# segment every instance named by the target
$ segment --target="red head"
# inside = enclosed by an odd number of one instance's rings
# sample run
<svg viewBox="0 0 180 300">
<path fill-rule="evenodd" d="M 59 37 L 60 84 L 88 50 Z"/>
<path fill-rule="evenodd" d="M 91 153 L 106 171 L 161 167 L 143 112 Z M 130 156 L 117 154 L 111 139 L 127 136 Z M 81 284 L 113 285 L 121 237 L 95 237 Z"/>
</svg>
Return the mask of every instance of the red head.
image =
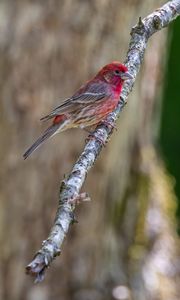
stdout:
<svg viewBox="0 0 180 300">
<path fill-rule="evenodd" d="M 117 86 L 122 85 L 125 80 L 131 79 L 133 78 L 128 71 L 127 67 L 119 62 L 117 61 L 115 61 L 111 63 L 107 65 L 106 65 L 98 72 L 97 77 L 102 80 L 105 81 L 110 84 Z"/>
</svg>

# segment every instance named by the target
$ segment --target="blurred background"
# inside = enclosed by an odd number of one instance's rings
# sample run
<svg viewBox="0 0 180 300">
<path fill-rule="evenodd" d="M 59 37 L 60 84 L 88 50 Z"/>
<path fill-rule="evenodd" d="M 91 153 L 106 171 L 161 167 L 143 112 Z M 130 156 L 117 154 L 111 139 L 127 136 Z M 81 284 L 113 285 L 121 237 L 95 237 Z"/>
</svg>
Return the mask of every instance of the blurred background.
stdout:
<svg viewBox="0 0 180 300">
<path fill-rule="evenodd" d="M 90 194 L 92 201 L 79 206 L 75 213 L 79 223 L 72 226 L 63 246 L 62 255 L 55 260 L 47 273 L 44 283 L 34 285 L 32 278 L 25 275 L 25 268 L 48 234 L 56 212 L 60 182 L 69 171 L 84 147 L 86 134 L 81 130 L 71 130 L 53 138 L 33 154 L 27 161 L 23 161 L 22 155 L 47 125 L 38 121 L 42 116 L 72 94 L 79 86 L 96 73 L 99 68 L 113 60 L 124 60 L 128 46 L 131 28 L 137 21 L 139 16 L 145 16 L 165 2 L 160 0 L 88 0 L 38 0 L 0 0 L 0 194 L 0 299 L 5 300 L 109 300 L 113 299 L 136 300 L 179 300 L 179 282 L 178 223 L 180 212 L 178 201 L 180 197 L 180 118 L 180 59 L 180 19 L 176 20 L 169 28 L 154 35 L 149 42 L 143 65 L 125 109 L 121 115 L 117 125 L 118 131 L 114 133 L 107 147 L 103 150 L 94 167 L 89 173 L 83 190 Z"/>
</svg>

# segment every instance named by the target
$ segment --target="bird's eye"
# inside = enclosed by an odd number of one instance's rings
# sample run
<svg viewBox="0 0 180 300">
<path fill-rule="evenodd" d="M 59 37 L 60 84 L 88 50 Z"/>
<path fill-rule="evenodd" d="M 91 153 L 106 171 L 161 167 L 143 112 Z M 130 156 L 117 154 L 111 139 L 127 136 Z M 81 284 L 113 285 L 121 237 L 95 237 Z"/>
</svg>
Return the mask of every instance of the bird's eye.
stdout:
<svg viewBox="0 0 180 300">
<path fill-rule="evenodd" d="M 120 73 L 121 72 L 117 69 L 114 71 L 116 75 L 119 75 Z"/>
</svg>

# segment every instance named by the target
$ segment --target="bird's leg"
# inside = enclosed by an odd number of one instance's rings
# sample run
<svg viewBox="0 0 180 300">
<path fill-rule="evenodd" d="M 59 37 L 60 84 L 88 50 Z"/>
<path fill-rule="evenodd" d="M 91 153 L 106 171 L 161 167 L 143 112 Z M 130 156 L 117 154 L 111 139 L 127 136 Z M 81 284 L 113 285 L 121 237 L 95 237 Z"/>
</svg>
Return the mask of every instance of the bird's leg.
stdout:
<svg viewBox="0 0 180 300">
<path fill-rule="evenodd" d="M 108 129 L 113 130 L 114 128 L 117 132 L 117 128 L 116 125 L 111 122 L 106 120 L 102 120 L 101 123 L 100 121 L 98 125 L 104 125 L 108 127 Z"/>
<path fill-rule="evenodd" d="M 85 141 L 86 141 L 86 143 L 90 140 L 94 139 L 98 141 L 105 147 L 105 143 L 101 138 L 96 136 L 94 132 L 90 132 L 88 137 L 87 137 Z"/>
<path fill-rule="evenodd" d="M 105 142 L 99 137 L 95 136 L 94 131 L 92 131 L 86 128 L 83 128 L 83 130 L 84 130 L 89 133 L 89 134 L 85 141 L 86 143 L 90 140 L 95 139 L 98 141 L 105 147 Z"/>
</svg>

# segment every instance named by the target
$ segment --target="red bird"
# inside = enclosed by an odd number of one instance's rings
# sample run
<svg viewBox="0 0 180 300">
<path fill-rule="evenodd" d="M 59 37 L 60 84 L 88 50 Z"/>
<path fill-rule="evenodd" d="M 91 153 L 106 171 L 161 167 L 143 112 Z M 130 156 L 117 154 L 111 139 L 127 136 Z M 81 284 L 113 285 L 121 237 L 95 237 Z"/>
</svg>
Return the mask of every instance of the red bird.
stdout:
<svg viewBox="0 0 180 300">
<path fill-rule="evenodd" d="M 118 103 L 120 96 L 123 84 L 125 80 L 134 78 L 128 73 L 128 70 L 126 66 L 120 63 L 115 61 L 105 66 L 99 71 L 95 77 L 83 85 L 73 96 L 69 98 L 64 101 L 58 106 L 49 114 L 40 119 L 45 120 L 54 119 L 52 124 L 23 155 L 24 159 L 25 159 L 37 148 L 47 139 L 52 136 L 59 132 L 66 130 L 66 129 L 79 127 L 83 129 L 83 128 L 98 124 L 111 112 L 114 110 Z"/>
</svg>

